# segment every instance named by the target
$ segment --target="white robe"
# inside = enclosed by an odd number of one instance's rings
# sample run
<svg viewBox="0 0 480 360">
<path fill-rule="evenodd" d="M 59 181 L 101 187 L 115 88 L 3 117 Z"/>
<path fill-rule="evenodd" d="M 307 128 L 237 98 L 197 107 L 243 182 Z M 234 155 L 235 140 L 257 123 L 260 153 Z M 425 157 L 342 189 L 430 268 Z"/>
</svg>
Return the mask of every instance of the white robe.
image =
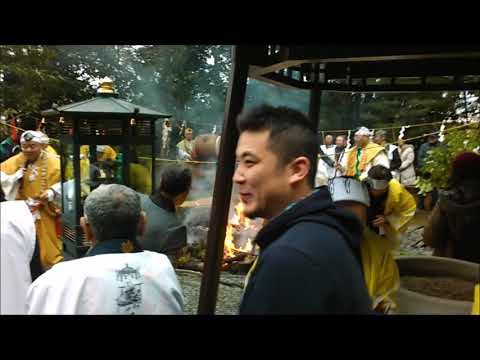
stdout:
<svg viewBox="0 0 480 360">
<path fill-rule="evenodd" d="M 28 289 L 32 282 L 30 268 L 30 262 L 34 253 L 36 233 L 34 219 L 28 207 L 24 201 L 8 201 L 0 203 L 1 221 L 0 233 L 1 251 L 1 314 L 26 314 L 25 304 Z"/>
<path fill-rule="evenodd" d="M 320 171 L 329 179 L 334 178 L 335 168 L 330 166 L 324 161 L 320 157 L 318 166 Z M 336 146 L 334 145 L 327 147 L 325 145 L 321 145 L 321 148 L 324 154 L 328 156 L 332 161 L 334 164 L 335 162 L 335 152 Z"/>
<path fill-rule="evenodd" d="M 154 252 L 145 251 L 134 253 L 121 253 L 96 255 L 59 263 L 55 265 L 32 284 L 27 295 L 27 314 L 166 314 L 170 315 L 183 314 L 183 296 L 176 274 L 167 256 Z"/>
</svg>

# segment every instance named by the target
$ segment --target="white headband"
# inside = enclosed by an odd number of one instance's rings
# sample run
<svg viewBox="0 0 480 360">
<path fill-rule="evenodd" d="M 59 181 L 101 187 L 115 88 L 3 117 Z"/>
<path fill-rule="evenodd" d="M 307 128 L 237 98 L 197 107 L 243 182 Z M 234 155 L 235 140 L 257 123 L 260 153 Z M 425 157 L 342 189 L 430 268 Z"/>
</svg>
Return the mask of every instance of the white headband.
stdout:
<svg viewBox="0 0 480 360">
<path fill-rule="evenodd" d="M 42 144 L 47 144 L 49 143 L 49 139 L 47 135 L 39 131 L 35 131 L 29 130 L 23 133 L 21 137 L 20 142 L 22 144 L 28 141 L 30 141 Z"/>
<path fill-rule="evenodd" d="M 380 180 L 369 178 L 366 179 L 366 180 L 371 186 L 374 190 L 384 190 L 388 187 L 389 183 L 389 181 L 387 180 Z"/>
<path fill-rule="evenodd" d="M 365 127 L 361 127 L 356 133 L 355 131 L 355 135 L 366 136 L 370 136 L 371 134 L 371 133 L 369 129 Z"/>
</svg>

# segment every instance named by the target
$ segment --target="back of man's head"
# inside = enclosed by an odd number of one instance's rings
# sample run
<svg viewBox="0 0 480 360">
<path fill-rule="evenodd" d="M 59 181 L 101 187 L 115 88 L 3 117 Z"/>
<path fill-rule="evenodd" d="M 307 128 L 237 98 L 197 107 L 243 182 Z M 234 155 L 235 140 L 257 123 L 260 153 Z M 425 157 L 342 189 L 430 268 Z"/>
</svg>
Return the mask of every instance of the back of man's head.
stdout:
<svg viewBox="0 0 480 360">
<path fill-rule="evenodd" d="M 382 165 L 374 165 L 368 172 L 368 177 L 375 180 L 382 180 L 389 181 L 393 178 L 390 169 L 389 169 Z"/>
<path fill-rule="evenodd" d="M 161 177 L 161 182 L 157 192 L 163 193 L 172 198 L 178 195 L 186 192 L 190 190 L 191 185 L 192 181 L 192 177 L 191 170 L 185 167 L 178 165 L 170 165 L 163 170 Z"/>
<path fill-rule="evenodd" d="M 137 233 L 141 212 L 141 208 L 140 197 L 135 191 L 123 185 L 114 184 L 103 185 L 91 192 L 85 201 L 84 208 L 84 213 L 95 237 L 96 241 L 103 241 L 120 238 L 134 239 Z"/>
<path fill-rule="evenodd" d="M 253 132 L 270 131 L 269 138 L 268 149 L 277 156 L 279 165 L 285 165 L 297 158 L 302 156 L 308 158 L 310 162 L 310 170 L 307 178 L 309 186 L 314 187 L 317 165 L 318 141 L 314 124 L 302 113 L 296 110 L 286 107 L 274 107 L 267 105 L 261 105 L 246 113 L 240 115 L 237 119 L 237 127 L 240 133 L 247 131 Z"/>
</svg>

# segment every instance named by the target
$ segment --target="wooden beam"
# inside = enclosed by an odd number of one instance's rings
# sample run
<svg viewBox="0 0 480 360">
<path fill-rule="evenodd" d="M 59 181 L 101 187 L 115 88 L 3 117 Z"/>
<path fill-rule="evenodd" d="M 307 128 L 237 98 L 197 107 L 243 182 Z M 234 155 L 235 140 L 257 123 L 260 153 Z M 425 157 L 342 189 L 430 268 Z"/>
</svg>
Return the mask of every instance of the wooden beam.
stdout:
<svg viewBox="0 0 480 360">
<path fill-rule="evenodd" d="M 249 64 L 247 54 L 248 50 L 241 46 L 235 46 L 232 50 L 232 67 L 229 88 L 226 100 L 224 125 L 222 132 L 213 196 L 206 250 L 206 256 L 200 292 L 198 314 L 207 315 L 214 314 L 218 289 L 221 264 L 223 257 L 224 244 L 232 187 L 232 179 L 235 167 L 235 151 L 239 136 L 236 126 L 236 117 L 241 111 L 244 103 Z"/>
<path fill-rule="evenodd" d="M 288 57 L 285 61 L 290 60 L 303 60 L 306 62 L 347 62 L 370 61 L 407 60 L 430 59 L 461 58 L 476 57 L 480 57 L 480 44 L 433 45 L 386 45 L 379 46 L 352 44 L 344 44 L 340 45 L 297 46 L 290 47 Z"/>
<path fill-rule="evenodd" d="M 321 84 L 321 91 L 352 92 L 411 92 L 434 91 L 461 91 L 465 90 L 470 91 L 480 90 L 480 83 L 464 84 L 451 83 L 443 84 L 428 84 L 423 85 L 422 83 L 416 84 L 399 84 L 397 83 L 393 85 L 389 84 L 383 85 L 371 85 L 359 86 L 355 85 L 349 86 L 346 84 L 328 84 Z"/>
<path fill-rule="evenodd" d="M 313 87 L 313 83 L 304 82 L 275 73 L 267 74 L 260 76 L 256 76 L 252 77 L 252 78 L 266 82 L 275 85 L 287 88 L 300 89 L 310 89 Z"/>
</svg>

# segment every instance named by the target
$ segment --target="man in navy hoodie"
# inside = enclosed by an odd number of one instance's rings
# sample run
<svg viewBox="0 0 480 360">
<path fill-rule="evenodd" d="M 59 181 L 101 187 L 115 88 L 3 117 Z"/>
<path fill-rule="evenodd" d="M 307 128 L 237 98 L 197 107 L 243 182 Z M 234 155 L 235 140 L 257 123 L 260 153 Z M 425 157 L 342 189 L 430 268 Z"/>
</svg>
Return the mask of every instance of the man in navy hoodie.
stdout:
<svg viewBox="0 0 480 360">
<path fill-rule="evenodd" d="M 303 114 L 293 109 L 263 105 L 237 117 L 237 125 L 240 135 L 236 151 L 238 166 L 232 180 L 238 185 L 245 215 L 251 218 L 261 217 L 268 221 L 257 235 L 255 242 L 260 246 L 260 254 L 250 273 L 240 308 L 239 314 L 362 314 L 371 313 L 371 302 L 363 279 L 360 255 L 360 242 L 362 234 L 362 225 L 354 215 L 334 206 L 327 186 L 313 189 L 316 170 L 318 144 L 314 126 Z"/>
</svg>

